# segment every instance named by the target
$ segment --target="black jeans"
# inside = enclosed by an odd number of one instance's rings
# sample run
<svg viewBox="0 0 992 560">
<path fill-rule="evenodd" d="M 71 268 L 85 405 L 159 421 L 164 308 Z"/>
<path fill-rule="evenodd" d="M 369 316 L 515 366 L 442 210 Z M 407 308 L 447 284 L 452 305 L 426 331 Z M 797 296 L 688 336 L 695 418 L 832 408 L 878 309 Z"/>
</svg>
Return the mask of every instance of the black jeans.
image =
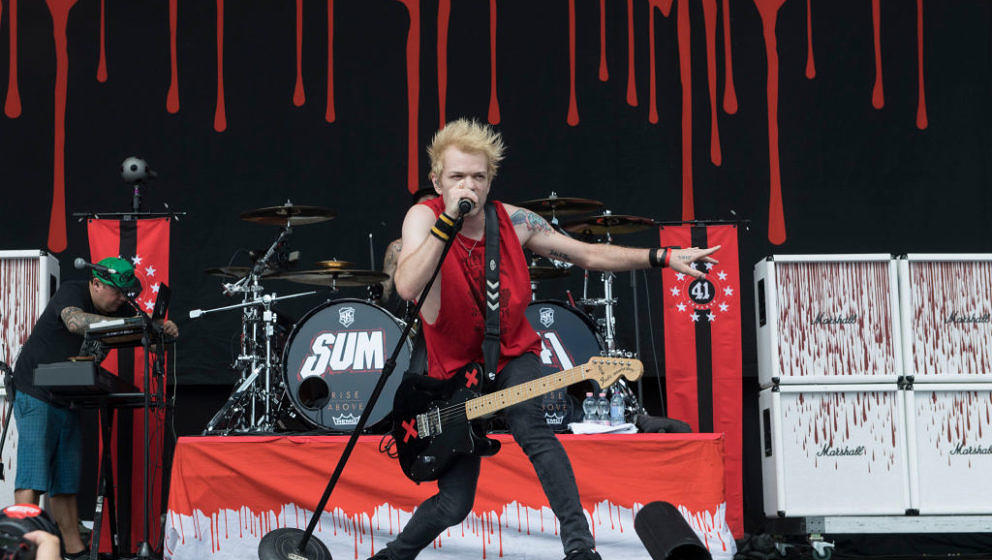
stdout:
<svg viewBox="0 0 992 560">
<path fill-rule="evenodd" d="M 562 446 L 545 420 L 541 396 L 505 409 L 503 413 L 513 437 L 532 463 L 553 511 L 561 524 L 561 538 L 565 551 L 595 546 L 581 505 L 573 472 L 568 458 Z M 392 560 L 412 559 L 448 527 L 458 524 L 468 516 L 473 506 L 480 469 L 480 457 L 462 456 L 438 481 L 438 493 L 424 501 L 418 508 L 402 532 L 386 547 Z M 510 361 L 496 377 L 494 390 L 502 389 L 540 377 L 540 360 L 535 354 L 526 354 Z"/>
</svg>

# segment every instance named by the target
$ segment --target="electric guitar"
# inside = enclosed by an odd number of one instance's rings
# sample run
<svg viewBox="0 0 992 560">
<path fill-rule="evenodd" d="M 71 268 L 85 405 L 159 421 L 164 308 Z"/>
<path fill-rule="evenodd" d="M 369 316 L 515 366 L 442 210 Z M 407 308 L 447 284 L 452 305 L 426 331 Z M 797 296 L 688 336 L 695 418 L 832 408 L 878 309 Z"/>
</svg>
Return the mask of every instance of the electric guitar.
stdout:
<svg viewBox="0 0 992 560">
<path fill-rule="evenodd" d="M 397 389 L 394 400 L 392 434 L 395 440 L 399 463 L 405 475 L 415 482 L 437 480 L 459 455 L 489 456 L 498 452 L 501 443 L 486 436 L 485 418 L 502 409 L 585 380 L 595 381 L 602 388 L 612 385 L 621 375 L 630 381 L 638 380 L 644 371 L 640 360 L 614 357 L 593 357 L 585 364 L 498 391 L 480 396 L 477 391 L 481 386 L 484 370 L 477 364 L 469 364 L 451 379 L 439 380 L 423 376 L 408 376 Z"/>
</svg>

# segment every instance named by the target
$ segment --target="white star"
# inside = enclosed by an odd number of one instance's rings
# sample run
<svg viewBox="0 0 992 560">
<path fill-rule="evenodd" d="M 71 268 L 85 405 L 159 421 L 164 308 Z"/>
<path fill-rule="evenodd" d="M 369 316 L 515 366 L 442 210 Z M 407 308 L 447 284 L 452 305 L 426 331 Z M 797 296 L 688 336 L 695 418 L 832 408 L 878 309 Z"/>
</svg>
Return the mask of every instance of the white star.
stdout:
<svg viewBox="0 0 992 560">
<path fill-rule="evenodd" d="M 708 263 L 708 261 L 705 265 L 707 271 L 711 270 L 713 267 L 714 266 L 713 263 Z"/>
<path fill-rule="evenodd" d="M 727 310 L 728 312 L 729 307 L 726 303 L 722 303 L 719 305 L 720 311 L 726 312 Z"/>
<path fill-rule="evenodd" d="M 694 312 L 690 317 L 693 322 L 697 322 L 699 319 L 700 318 L 698 314 Z"/>
<path fill-rule="evenodd" d="M 676 287 L 672 287 L 670 291 L 673 296 L 677 296 L 680 294 L 680 290 Z"/>
<path fill-rule="evenodd" d="M 141 264 L 142 263 L 142 259 L 139 255 L 135 255 L 131 260 L 134 266 L 135 265 L 136 266 Z"/>
<path fill-rule="evenodd" d="M 144 269 L 147 276 L 154 276 L 156 271 L 154 267 L 150 266 Z"/>
<path fill-rule="evenodd" d="M 684 312 L 686 309 L 686 305 L 683 303 L 679 303 L 676 307 L 680 312 Z"/>
<path fill-rule="evenodd" d="M 154 302 L 150 300 L 146 300 L 143 304 L 145 308 L 149 311 L 153 310 L 154 306 Z"/>
<path fill-rule="evenodd" d="M 731 287 L 725 287 L 724 290 L 725 295 L 729 295 L 727 296 L 733 295 L 733 288 Z"/>
<path fill-rule="evenodd" d="M 713 322 L 716 318 L 716 316 L 710 312 L 707 315 L 707 320 L 708 318 L 709 322 Z"/>
<path fill-rule="evenodd" d="M 154 283 L 156 284 L 151 285 L 152 292 L 156 294 L 159 292 L 160 284 L 158 283 Z"/>
<path fill-rule="evenodd" d="M 680 281 L 684 279 L 685 278 L 685 274 L 681 273 L 677 273 L 676 275 L 676 279 Z"/>
<path fill-rule="evenodd" d="M 717 275 L 720 280 L 726 280 L 727 276 L 728 276 L 724 271 L 720 271 Z"/>
</svg>

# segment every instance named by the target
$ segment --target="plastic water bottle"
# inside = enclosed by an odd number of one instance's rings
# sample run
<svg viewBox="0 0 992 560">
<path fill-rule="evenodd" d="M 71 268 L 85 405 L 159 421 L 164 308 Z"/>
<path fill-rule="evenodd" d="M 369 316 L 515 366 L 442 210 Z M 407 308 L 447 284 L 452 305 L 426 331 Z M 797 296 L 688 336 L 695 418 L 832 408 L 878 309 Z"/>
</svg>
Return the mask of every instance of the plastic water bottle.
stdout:
<svg viewBox="0 0 992 560">
<path fill-rule="evenodd" d="M 610 404 L 606 397 L 606 392 L 602 390 L 596 400 L 597 410 L 597 417 L 598 423 L 606 425 L 610 424 Z"/>
<path fill-rule="evenodd" d="M 625 400 L 620 390 L 615 387 L 610 400 L 610 424 L 616 426 L 625 422 Z"/>
<path fill-rule="evenodd" d="M 583 414 L 584 414 L 583 421 L 589 423 L 597 423 L 598 417 L 597 404 L 592 392 L 587 392 L 584 400 L 582 404 Z"/>
</svg>

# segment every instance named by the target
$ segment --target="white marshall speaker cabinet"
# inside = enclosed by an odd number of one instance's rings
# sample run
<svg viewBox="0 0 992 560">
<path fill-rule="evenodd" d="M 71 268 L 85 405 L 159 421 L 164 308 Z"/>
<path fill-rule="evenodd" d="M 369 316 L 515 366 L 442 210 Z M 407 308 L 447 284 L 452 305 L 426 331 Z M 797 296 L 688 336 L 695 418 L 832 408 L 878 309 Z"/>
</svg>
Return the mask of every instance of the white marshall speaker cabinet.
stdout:
<svg viewBox="0 0 992 560">
<path fill-rule="evenodd" d="M 759 408 L 762 451 L 763 503 L 766 517 L 783 517 L 863 515 L 903 515 L 911 508 L 906 440 L 904 397 L 895 384 L 778 386 L 759 392 Z"/>
<path fill-rule="evenodd" d="M 902 372 L 902 355 L 899 340 L 898 282 L 895 262 L 889 254 L 833 255 L 775 255 L 759 261 L 754 268 L 756 323 L 759 383 L 764 387 L 781 384 L 872 383 L 895 382 Z"/>
<path fill-rule="evenodd" d="M 922 515 L 933 514 L 992 514 L 992 486 L 987 479 L 992 471 L 992 384 L 916 384 L 911 390 L 905 391 L 908 422 L 908 442 L 910 454 L 910 481 L 914 505 Z"/>
<path fill-rule="evenodd" d="M 992 254 L 910 254 L 899 260 L 899 274 L 902 320 L 902 339 L 907 375 L 912 375 L 916 383 L 945 382 L 992 382 Z"/>
</svg>

